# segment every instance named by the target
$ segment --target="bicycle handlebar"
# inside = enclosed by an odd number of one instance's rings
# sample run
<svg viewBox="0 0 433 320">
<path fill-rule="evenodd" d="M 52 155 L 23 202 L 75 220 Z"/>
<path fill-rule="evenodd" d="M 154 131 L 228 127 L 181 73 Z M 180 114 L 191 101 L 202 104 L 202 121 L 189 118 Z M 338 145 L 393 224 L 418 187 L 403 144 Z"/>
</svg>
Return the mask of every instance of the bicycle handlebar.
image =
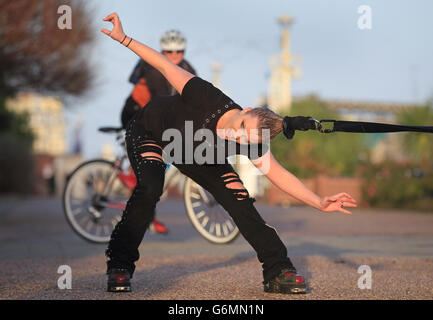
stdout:
<svg viewBox="0 0 433 320">
<path fill-rule="evenodd" d="M 117 133 L 123 131 L 121 130 L 125 130 L 121 127 L 101 127 L 97 129 L 99 130 L 98 131 L 105 133 L 110 133 L 114 132 Z"/>
</svg>

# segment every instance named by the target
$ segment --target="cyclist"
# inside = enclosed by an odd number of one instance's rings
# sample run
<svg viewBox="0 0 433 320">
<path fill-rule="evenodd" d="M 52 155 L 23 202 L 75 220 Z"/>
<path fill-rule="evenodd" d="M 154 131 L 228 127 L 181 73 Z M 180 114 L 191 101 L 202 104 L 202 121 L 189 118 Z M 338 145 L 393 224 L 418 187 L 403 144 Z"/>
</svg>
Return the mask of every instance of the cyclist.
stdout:
<svg viewBox="0 0 433 320">
<path fill-rule="evenodd" d="M 121 113 L 121 117 L 122 127 L 126 129 L 127 124 L 132 117 L 138 110 L 146 105 L 152 97 L 159 96 L 172 95 L 177 94 L 175 90 L 161 73 L 146 62 L 140 59 L 131 74 L 129 80 L 135 86 L 127 99 Z M 194 69 L 188 61 L 184 57 L 186 46 L 186 39 L 180 31 L 174 30 L 169 30 L 163 34 L 160 40 L 160 47 L 162 54 L 166 57 L 173 63 L 195 75 L 196 73 Z"/>
<path fill-rule="evenodd" d="M 122 126 L 125 130 L 128 123 L 137 111 L 144 107 L 149 102 L 152 97 L 170 95 L 176 94 L 176 91 L 161 73 L 143 60 L 140 59 L 134 69 L 129 80 L 135 86 L 127 99 L 121 113 L 121 120 Z M 180 31 L 174 30 L 169 30 L 163 34 L 160 40 L 160 47 L 162 54 L 166 57 L 173 63 L 193 74 L 197 73 L 188 61 L 184 59 L 184 55 L 186 48 L 186 39 Z M 150 226 L 150 229 L 162 234 L 166 234 L 169 230 L 159 221 L 155 218 Z"/>
<path fill-rule="evenodd" d="M 266 108 L 249 108 L 243 109 L 211 84 L 178 67 L 156 51 L 125 35 L 117 14 L 112 13 L 103 20 L 113 23 L 113 30 L 102 29 L 101 31 L 130 49 L 161 72 L 180 94 L 172 96 L 155 98 L 150 101 L 148 106 L 135 115 L 128 125 L 126 139 L 130 161 L 138 180 L 137 186 L 128 202 L 121 221 L 115 226 L 106 254 L 107 258 L 108 291 L 130 291 L 130 280 L 135 268 L 134 262 L 139 258 L 138 247 L 150 222 L 152 212 L 161 194 L 164 181 L 165 162 L 162 154 L 166 155 L 166 148 L 169 143 L 161 136 L 169 130 L 181 134 L 181 147 L 188 151 L 192 143 L 196 152 L 206 142 L 216 151 L 217 158 L 222 150 L 225 162 L 215 161 L 215 153 L 201 165 L 194 157 L 193 162 L 188 161 L 190 154 L 182 152 L 180 157 L 175 157 L 173 164 L 183 173 L 208 190 L 214 197 L 230 214 L 244 237 L 255 250 L 263 268 L 264 288 L 265 292 L 292 293 L 306 293 L 305 279 L 298 274 L 287 254 L 287 250 L 274 228 L 270 226 L 262 219 L 238 176 L 226 159 L 229 155 L 242 153 L 248 146 L 247 154 L 255 166 L 264 172 L 270 181 L 292 196 L 323 212 L 339 211 L 350 215 L 350 212 L 342 207 L 356 207 L 356 202 L 347 192 L 322 198 L 315 194 L 276 161 L 269 149 L 269 145 L 258 132 L 270 132 L 271 139 L 283 130 L 283 118 Z M 189 140 L 187 132 L 190 121 L 212 133 L 198 146 Z M 238 136 L 221 136 L 221 130 L 243 132 Z"/>
</svg>

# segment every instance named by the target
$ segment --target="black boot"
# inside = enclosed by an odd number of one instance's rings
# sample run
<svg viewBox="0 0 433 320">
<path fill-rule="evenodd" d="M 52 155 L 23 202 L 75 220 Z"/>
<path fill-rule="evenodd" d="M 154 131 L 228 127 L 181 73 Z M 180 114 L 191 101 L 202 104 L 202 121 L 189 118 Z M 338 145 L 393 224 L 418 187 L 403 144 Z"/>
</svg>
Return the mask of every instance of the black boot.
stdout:
<svg viewBox="0 0 433 320">
<path fill-rule="evenodd" d="M 281 270 L 280 274 L 275 277 L 267 282 L 264 286 L 264 291 L 267 292 L 274 293 L 297 294 L 306 294 L 306 286 L 304 278 L 296 273 L 297 272 L 287 268 Z"/>
<path fill-rule="evenodd" d="M 131 290 L 130 278 L 131 278 L 130 274 L 127 269 L 124 269 L 115 268 L 111 269 L 107 272 L 108 276 L 108 280 L 107 289 L 108 292 L 130 292 Z"/>
</svg>

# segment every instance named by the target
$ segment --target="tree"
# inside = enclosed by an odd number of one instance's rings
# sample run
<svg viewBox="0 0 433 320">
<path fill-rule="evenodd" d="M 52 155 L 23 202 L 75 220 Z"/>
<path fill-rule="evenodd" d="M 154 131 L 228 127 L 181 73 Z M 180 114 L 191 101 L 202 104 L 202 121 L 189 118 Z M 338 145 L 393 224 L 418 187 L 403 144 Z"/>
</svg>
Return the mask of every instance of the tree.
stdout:
<svg viewBox="0 0 433 320">
<path fill-rule="evenodd" d="M 29 128 L 27 115 L 19 115 L 5 108 L 5 99 L 20 91 L 29 90 L 45 94 L 54 94 L 62 98 L 83 95 L 92 88 L 94 76 L 88 57 L 88 50 L 94 39 L 92 20 L 89 7 L 84 0 L 74 0 L 68 4 L 72 10 L 72 29 L 59 29 L 58 24 L 59 17 L 58 8 L 66 2 L 59 0 L 0 0 L 0 158 L 0 192 L 31 192 L 32 161 L 31 146 L 33 135 Z"/>
<path fill-rule="evenodd" d="M 77 96 L 83 94 L 92 87 L 93 74 L 88 57 L 88 46 L 94 41 L 94 36 L 90 12 L 85 2 L 76 0 L 68 3 L 72 10 L 73 22 L 71 30 L 58 28 L 58 20 L 60 16 L 57 12 L 58 8 L 65 3 L 60 0 L 47 0 L 43 1 L 35 0 L 0 0 L 0 95 L 8 96 L 19 90 L 31 89 L 42 93 L 53 93 L 60 96 Z"/>
</svg>

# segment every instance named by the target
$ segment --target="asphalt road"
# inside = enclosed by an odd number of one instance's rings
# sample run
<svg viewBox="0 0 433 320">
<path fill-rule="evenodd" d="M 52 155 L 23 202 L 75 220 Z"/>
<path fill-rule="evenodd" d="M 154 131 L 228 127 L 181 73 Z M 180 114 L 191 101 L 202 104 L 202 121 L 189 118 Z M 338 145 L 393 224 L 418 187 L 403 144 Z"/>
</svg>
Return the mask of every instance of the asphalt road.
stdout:
<svg viewBox="0 0 433 320">
<path fill-rule="evenodd" d="M 106 283 L 104 250 L 107 246 L 88 243 L 74 234 L 64 218 L 60 201 L 54 198 L 47 199 L 33 198 L 22 199 L 0 198 L 0 299 L 230 299 L 433 299 L 433 213 L 420 213 L 407 211 L 355 209 L 352 216 L 333 213 L 324 214 L 307 207 L 282 208 L 256 203 L 266 222 L 275 227 L 288 249 L 289 255 L 300 273 L 306 277 L 309 292 L 305 295 L 288 295 L 263 293 L 261 267 L 252 249 L 241 236 L 228 245 L 214 245 L 201 238 L 189 222 L 180 200 L 170 199 L 159 204 L 158 216 L 170 229 L 170 235 L 146 234 L 140 249 L 141 256 L 132 283 L 133 293 L 114 294 L 105 292 Z M 59 277 L 58 268 L 62 265 L 69 265 L 72 271 L 72 289 L 58 289 L 57 282 Z M 372 275 L 371 289 L 359 289 L 357 280 L 362 276 L 357 269 L 362 265 L 369 265 Z"/>
</svg>

